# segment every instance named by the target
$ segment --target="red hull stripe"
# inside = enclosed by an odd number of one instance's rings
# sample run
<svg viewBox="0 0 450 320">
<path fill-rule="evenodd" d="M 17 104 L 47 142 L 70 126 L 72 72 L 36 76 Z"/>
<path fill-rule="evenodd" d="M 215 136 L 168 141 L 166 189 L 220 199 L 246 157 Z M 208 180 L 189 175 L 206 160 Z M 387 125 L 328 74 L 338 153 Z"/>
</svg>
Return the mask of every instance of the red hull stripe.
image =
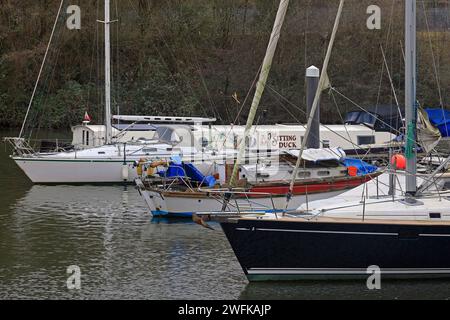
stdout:
<svg viewBox="0 0 450 320">
<path fill-rule="evenodd" d="M 354 179 L 338 181 L 310 184 L 303 184 L 295 185 L 293 191 L 293 195 L 302 195 L 308 193 L 330 192 L 348 189 L 356 187 L 372 179 L 369 177 L 362 177 L 359 179 Z M 289 190 L 289 185 L 280 185 L 278 186 L 256 186 L 251 188 L 250 192 L 257 192 L 275 194 L 287 194 Z"/>
</svg>

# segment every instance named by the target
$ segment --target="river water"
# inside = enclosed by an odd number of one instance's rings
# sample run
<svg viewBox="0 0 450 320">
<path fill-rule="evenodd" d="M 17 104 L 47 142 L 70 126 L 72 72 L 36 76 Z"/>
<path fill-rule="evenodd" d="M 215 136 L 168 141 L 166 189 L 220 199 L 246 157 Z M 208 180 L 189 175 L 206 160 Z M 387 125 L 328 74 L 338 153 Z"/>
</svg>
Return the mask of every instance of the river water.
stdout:
<svg viewBox="0 0 450 320">
<path fill-rule="evenodd" d="M 93 185 L 79 186 L 62 185 L 58 186 L 33 185 L 8 156 L 9 151 L 0 143 L 0 299 L 420 299 L 450 299 L 450 281 L 382 281 L 381 290 L 368 290 L 365 281 L 268 283 L 248 283 L 235 257 L 218 224 L 212 224 L 214 231 L 202 228 L 190 221 L 166 221 L 162 219 L 152 219 L 133 186 L 97 186 Z M 67 284 L 69 266 L 79 266 L 81 273 L 81 288 L 69 290 Z"/>
</svg>

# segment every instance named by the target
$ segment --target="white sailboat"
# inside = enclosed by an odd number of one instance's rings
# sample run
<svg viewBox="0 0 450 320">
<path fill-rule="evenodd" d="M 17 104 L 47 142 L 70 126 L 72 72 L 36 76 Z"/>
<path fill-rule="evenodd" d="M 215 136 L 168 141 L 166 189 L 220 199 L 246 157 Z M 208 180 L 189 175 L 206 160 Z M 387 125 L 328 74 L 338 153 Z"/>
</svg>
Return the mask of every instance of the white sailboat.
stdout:
<svg viewBox="0 0 450 320">
<path fill-rule="evenodd" d="M 173 147 L 180 142 L 172 127 L 160 128 L 158 137 L 149 141 L 145 140 L 117 142 L 113 133 L 111 109 L 111 87 L 110 26 L 111 22 L 110 15 L 110 0 L 104 0 L 104 29 L 105 39 L 104 43 L 105 51 L 105 121 L 104 142 L 95 147 L 89 147 L 82 150 L 75 150 L 59 152 L 36 153 L 28 142 L 22 136 L 30 107 L 40 78 L 40 73 L 37 81 L 21 131 L 18 138 L 6 138 L 5 140 L 11 143 L 14 149 L 14 153 L 11 157 L 30 179 L 33 183 L 113 183 L 127 181 L 132 181 L 137 177 L 135 172 L 134 163 L 143 157 L 151 157 L 155 159 L 186 155 L 193 158 L 201 152 L 201 160 L 206 162 L 210 155 L 217 155 L 214 151 L 209 150 L 204 152 L 191 145 Z M 189 120 L 197 123 L 210 122 L 212 119 L 194 118 Z M 84 140 L 89 146 L 89 130 L 86 129 L 82 134 L 86 134 Z M 61 3 L 55 25 L 61 12 L 62 4 Z M 50 46 L 53 35 L 53 31 L 48 45 Z M 45 55 L 41 70 L 44 64 L 47 55 Z M 149 119 L 153 121 L 157 119 Z"/>
<path fill-rule="evenodd" d="M 201 212 L 236 211 L 247 211 L 263 213 L 268 212 L 283 212 L 286 208 L 286 195 L 289 190 L 288 182 L 292 177 L 293 165 L 296 161 L 297 152 L 292 151 L 290 155 L 282 154 L 280 160 L 268 158 L 241 165 L 238 174 L 238 187 L 229 188 L 232 164 L 217 163 L 211 168 L 210 175 L 217 177 L 213 185 L 208 185 L 205 177 L 197 177 L 188 174 L 188 168 L 178 174 L 166 178 L 164 174 L 162 179 L 150 177 L 144 173 L 136 182 L 139 192 L 146 204 L 149 212 L 154 216 L 179 217 L 190 217 L 194 214 Z M 289 204 L 288 210 L 293 210 L 308 201 L 331 198 L 374 178 L 383 172 L 379 168 L 361 162 L 357 173 L 351 174 L 345 159 L 345 153 L 338 149 L 328 150 L 309 149 L 303 156 L 303 168 L 298 174 L 293 190 L 292 200 Z M 185 163 L 179 167 L 187 166 Z"/>
</svg>

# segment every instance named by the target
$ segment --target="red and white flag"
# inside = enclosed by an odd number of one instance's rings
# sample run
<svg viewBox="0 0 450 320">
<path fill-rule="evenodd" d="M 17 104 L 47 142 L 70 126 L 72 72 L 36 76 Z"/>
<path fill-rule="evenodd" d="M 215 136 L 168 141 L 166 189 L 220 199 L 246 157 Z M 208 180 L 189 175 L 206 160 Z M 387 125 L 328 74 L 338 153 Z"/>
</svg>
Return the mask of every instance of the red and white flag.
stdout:
<svg viewBox="0 0 450 320">
<path fill-rule="evenodd" d="M 87 110 L 85 113 L 83 122 L 90 122 L 91 120 L 91 118 L 87 112 Z"/>
</svg>

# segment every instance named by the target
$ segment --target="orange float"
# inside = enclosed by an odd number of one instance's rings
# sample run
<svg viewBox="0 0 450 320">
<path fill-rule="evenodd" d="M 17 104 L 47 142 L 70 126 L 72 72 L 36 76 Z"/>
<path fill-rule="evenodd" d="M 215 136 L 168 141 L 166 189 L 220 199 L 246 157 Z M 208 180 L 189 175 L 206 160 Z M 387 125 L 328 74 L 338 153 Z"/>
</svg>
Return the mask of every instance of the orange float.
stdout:
<svg viewBox="0 0 450 320">
<path fill-rule="evenodd" d="M 394 169 L 405 170 L 406 168 L 406 159 L 404 155 L 400 154 L 396 154 L 391 157 L 391 165 L 392 165 Z"/>
<path fill-rule="evenodd" d="M 350 166 L 346 169 L 348 169 L 348 174 L 353 177 L 357 176 L 358 170 L 358 168 L 354 166 Z"/>
</svg>

